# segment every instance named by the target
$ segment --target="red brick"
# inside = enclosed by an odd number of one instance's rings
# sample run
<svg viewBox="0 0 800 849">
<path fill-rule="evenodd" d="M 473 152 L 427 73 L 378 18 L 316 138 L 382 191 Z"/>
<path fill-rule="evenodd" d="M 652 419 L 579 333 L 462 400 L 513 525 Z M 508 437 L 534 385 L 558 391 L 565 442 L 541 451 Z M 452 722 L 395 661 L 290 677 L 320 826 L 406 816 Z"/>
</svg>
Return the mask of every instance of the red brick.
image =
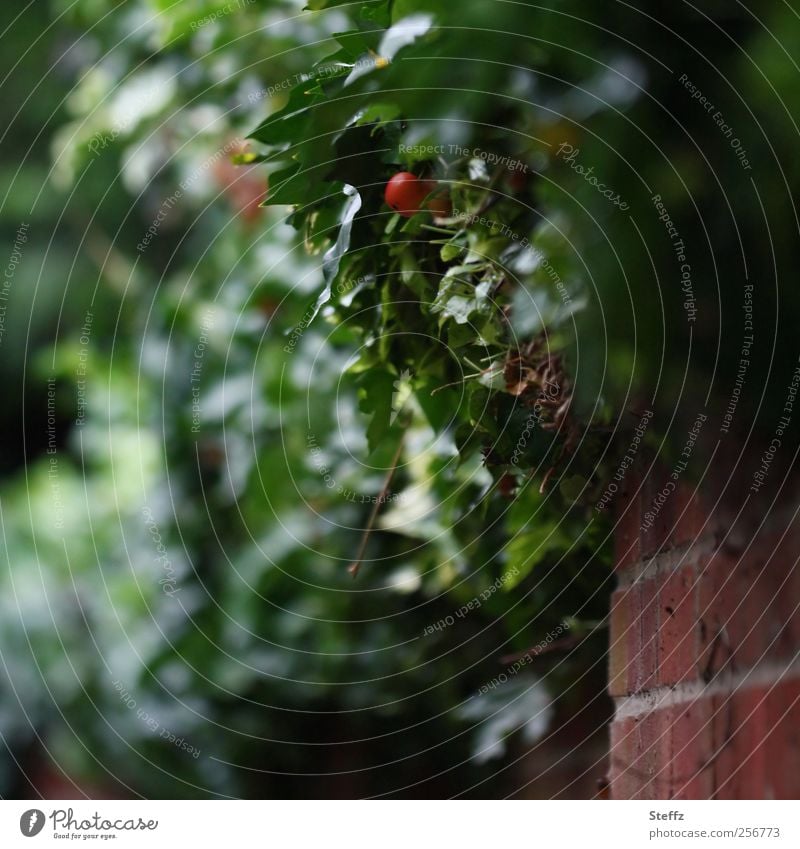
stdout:
<svg viewBox="0 0 800 849">
<path fill-rule="evenodd" d="M 659 793 L 664 791 L 668 783 L 668 778 L 658 770 L 666 761 L 663 755 L 668 748 L 668 740 L 664 740 L 661 725 L 662 716 L 659 711 L 614 722 L 611 729 L 610 790 L 611 797 L 617 799 L 643 799 L 660 798 Z"/>
<path fill-rule="evenodd" d="M 628 683 L 629 668 L 628 641 L 627 629 L 631 626 L 632 618 L 631 612 L 632 592 L 628 587 L 614 591 L 611 597 L 609 636 L 609 692 L 612 697 L 625 695 L 629 692 Z"/>
<path fill-rule="evenodd" d="M 708 560 L 704 560 L 699 570 L 701 586 L 699 597 L 698 617 L 702 621 L 706 645 L 705 657 L 709 659 L 714 639 L 721 641 L 714 652 L 711 672 L 719 672 L 727 663 L 740 670 L 769 659 L 793 657 L 798 647 L 797 636 L 800 629 L 796 595 L 792 601 L 792 591 L 799 583 L 794 566 L 784 555 L 782 550 L 771 549 L 755 541 L 750 551 L 733 556 L 720 549 Z M 774 550 L 776 554 L 767 562 L 768 555 Z"/>
<path fill-rule="evenodd" d="M 693 701 L 670 707 L 671 735 L 670 770 L 670 798 L 683 799 L 709 799 L 713 792 L 713 728 L 711 719 L 713 699 L 701 696 Z"/>
<path fill-rule="evenodd" d="M 743 638 L 741 601 L 742 587 L 736 574 L 735 559 L 718 550 L 711 557 L 701 559 L 696 569 L 699 581 L 698 596 L 698 610 L 700 673 L 708 682 L 736 666 L 736 652 Z"/>
<path fill-rule="evenodd" d="M 785 621 L 782 611 L 784 596 L 791 585 L 791 562 L 786 555 L 785 546 L 786 540 L 781 541 L 781 533 L 761 534 L 742 558 L 742 579 L 748 588 L 744 596 L 744 612 L 749 625 L 744 639 L 746 660 L 749 665 L 765 658 L 765 654 L 773 658 L 782 654 L 786 656 L 787 647 L 782 639 Z"/>
<path fill-rule="evenodd" d="M 657 677 L 657 645 L 659 621 L 658 596 L 658 584 L 656 579 L 651 578 L 637 581 L 630 589 L 630 598 L 631 622 L 627 633 L 628 691 L 632 693 L 638 693 L 649 689 L 656 685 Z"/>
<path fill-rule="evenodd" d="M 715 756 L 713 766 L 715 789 L 712 798 L 725 799 L 760 799 L 766 796 L 766 741 L 768 729 L 767 722 L 766 688 L 741 686 L 731 693 L 718 695 L 714 698 L 715 715 L 713 721 L 713 729 Z"/>
<path fill-rule="evenodd" d="M 638 799 L 659 799 L 668 798 L 669 788 L 669 767 L 671 744 L 671 727 L 668 713 L 662 710 L 655 710 L 635 718 L 632 734 L 634 742 L 632 768 L 639 779 L 640 786 L 631 797 Z"/>
<path fill-rule="evenodd" d="M 744 662 L 750 665 L 767 659 L 792 658 L 798 650 L 798 644 L 791 636 L 792 628 L 790 623 L 798 618 L 794 608 L 800 600 L 796 595 L 793 601 L 789 598 L 795 576 L 794 564 L 786 549 L 786 540 L 779 542 L 781 534 L 769 534 L 770 545 L 757 541 L 743 558 L 742 571 L 742 580 L 748 587 L 743 599 L 744 615 L 748 625 L 743 638 Z"/>
<path fill-rule="evenodd" d="M 614 799 L 630 799 L 638 790 L 640 783 L 640 778 L 630 767 L 634 758 L 634 741 L 633 732 L 635 725 L 633 718 L 628 718 L 624 720 L 612 722 L 610 729 L 609 778 L 609 796 Z"/>
<path fill-rule="evenodd" d="M 640 698 L 652 690 L 661 707 L 611 724 L 611 797 L 648 799 L 759 798 L 800 798 L 800 681 L 787 676 L 778 681 L 782 668 L 800 658 L 800 521 L 770 517 L 762 524 L 752 511 L 733 528 L 732 520 L 708 515 L 700 497 L 688 486 L 670 494 L 651 530 L 640 531 L 641 520 L 668 477 L 654 472 L 639 496 L 628 490 L 617 503 L 621 521 L 616 530 L 617 567 L 621 585 L 613 597 L 610 624 L 610 690 L 620 708 L 648 704 Z M 711 554 L 704 554 L 665 573 L 665 565 L 698 539 L 720 544 Z M 655 577 L 651 557 L 670 548 L 674 553 L 659 559 Z"/>
<path fill-rule="evenodd" d="M 767 776 L 767 796 L 778 799 L 800 799 L 800 680 L 782 680 L 770 689 L 767 695 L 766 722 L 769 732 L 765 745 L 765 758 L 769 768 Z"/>
<path fill-rule="evenodd" d="M 660 623 L 658 634 L 658 684 L 671 685 L 681 682 L 697 679 L 698 637 L 699 631 L 695 601 L 696 585 L 694 570 L 691 565 L 683 565 L 664 578 L 658 596 Z"/>
</svg>

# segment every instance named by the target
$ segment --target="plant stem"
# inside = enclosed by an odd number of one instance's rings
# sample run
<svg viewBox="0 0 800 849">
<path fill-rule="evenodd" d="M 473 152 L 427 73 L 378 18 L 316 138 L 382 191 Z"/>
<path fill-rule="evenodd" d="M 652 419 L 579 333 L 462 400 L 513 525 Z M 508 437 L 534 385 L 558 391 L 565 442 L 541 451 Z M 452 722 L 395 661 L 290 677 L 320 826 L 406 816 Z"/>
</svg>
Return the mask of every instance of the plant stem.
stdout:
<svg viewBox="0 0 800 849">
<path fill-rule="evenodd" d="M 401 457 L 406 431 L 403 431 L 386 477 L 382 488 L 370 514 L 367 525 L 362 535 L 361 541 L 355 558 L 348 567 L 348 572 L 355 578 L 358 574 L 378 514 L 387 494 Z"/>
</svg>

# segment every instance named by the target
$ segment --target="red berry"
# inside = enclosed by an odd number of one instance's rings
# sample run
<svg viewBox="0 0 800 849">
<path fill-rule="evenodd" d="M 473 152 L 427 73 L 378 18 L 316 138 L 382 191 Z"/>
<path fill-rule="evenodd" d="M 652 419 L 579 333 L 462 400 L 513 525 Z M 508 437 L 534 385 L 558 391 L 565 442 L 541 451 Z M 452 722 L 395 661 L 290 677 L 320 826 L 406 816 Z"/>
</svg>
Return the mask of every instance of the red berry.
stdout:
<svg viewBox="0 0 800 849">
<path fill-rule="evenodd" d="M 399 172 L 388 181 L 385 191 L 385 200 L 390 207 L 401 215 L 408 218 L 419 212 L 426 197 L 437 186 L 434 181 L 421 179 L 409 172 Z"/>
</svg>

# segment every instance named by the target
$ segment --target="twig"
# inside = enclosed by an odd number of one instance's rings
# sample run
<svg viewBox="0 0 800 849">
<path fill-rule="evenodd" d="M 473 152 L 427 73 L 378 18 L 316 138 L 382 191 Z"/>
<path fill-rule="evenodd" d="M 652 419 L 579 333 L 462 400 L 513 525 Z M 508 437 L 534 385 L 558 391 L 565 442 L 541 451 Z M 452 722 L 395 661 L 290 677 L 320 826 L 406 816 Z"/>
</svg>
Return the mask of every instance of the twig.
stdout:
<svg viewBox="0 0 800 849">
<path fill-rule="evenodd" d="M 405 431 L 403 431 L 382 488 L 370 514 L 367 525 L 362 535 L 361 541 L 355 558 L 348 567 L 348 572 L 355 578 L 358 574 L 376 520 L 381 507 L 386 498 L 387 494 L 401 457 L 405 435 Z"/>
<path fill-rule="evenodd" d="M 553 466 L 548 469 L 543 478 L 540 485 L 539 490 L 539 494 L 544 494 L 547 484 L 555 471 L 555 466 Z"/>
<path fill-rule="evenodd" d="M 498 196 L 491 193 L 499 181 L 504 171 L 504 166 L 498 166 L 485 188 L 485 197 L 478 210 L 477 215 L 479 217 L 493 204 L 498 200 Z"/>
<path fill-rule="evenodd" d="M 465 382 L 469 379 L 480 378 L 483 374 L 483 372 L 477 372 L 479 373 L 467 375 L 461 379 L 435 388 L 436 389 L 431 390 L 430 395 L 432 396 L 445 389 L 454 386 L 458 385 Z"/>
</svg>

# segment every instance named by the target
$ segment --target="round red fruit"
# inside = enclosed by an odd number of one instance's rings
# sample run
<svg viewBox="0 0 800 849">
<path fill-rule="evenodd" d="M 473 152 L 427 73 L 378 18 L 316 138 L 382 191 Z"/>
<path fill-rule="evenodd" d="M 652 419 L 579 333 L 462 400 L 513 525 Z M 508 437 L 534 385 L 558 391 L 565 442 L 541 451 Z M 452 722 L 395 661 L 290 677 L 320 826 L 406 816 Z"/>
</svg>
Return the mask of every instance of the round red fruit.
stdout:
<svg viewBox="0 0 800 849">
<path fill-rule="evenodd" d="M 409 172 L 399 172 L 388 181 L 385 191 L 385 200 L 390 207 L 404 217 L 410 218 L 420 210 L 426 197 L 435 189 L 436 183 L 430 180 L 421 179 Z"/>
</svg>

